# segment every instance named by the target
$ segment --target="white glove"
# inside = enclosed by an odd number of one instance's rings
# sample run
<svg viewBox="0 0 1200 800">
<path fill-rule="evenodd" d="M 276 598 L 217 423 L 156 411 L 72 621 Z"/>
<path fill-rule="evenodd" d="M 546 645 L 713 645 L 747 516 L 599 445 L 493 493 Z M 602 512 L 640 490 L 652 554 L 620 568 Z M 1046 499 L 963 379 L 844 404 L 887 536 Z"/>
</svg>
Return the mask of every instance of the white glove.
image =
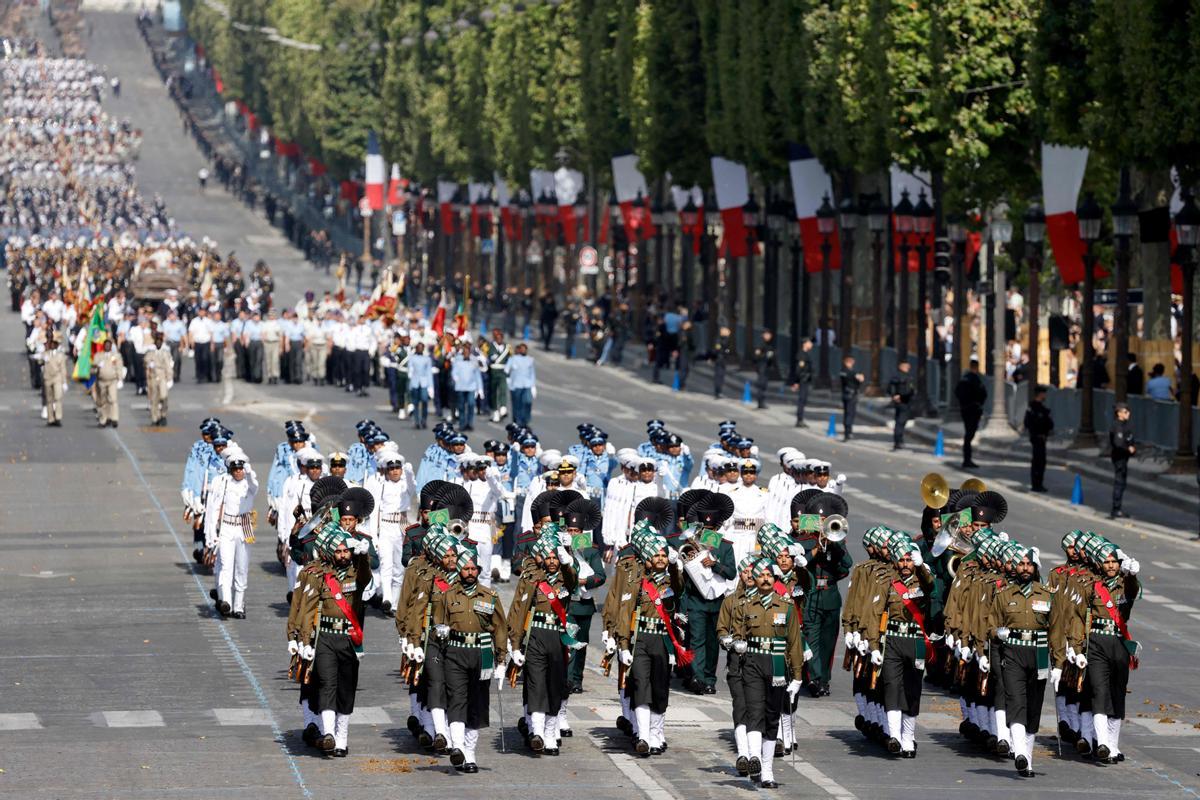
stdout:
<svg viewBox="0 0 1200 800">
<path fill-rule="evenodd" d="M 443 624 L 439 624 L 435 626 L 435 634 L 438 639 L 444 639 L 448 638 L 450 631 L 450 626 Z"/>
<path fill-rule="evenodd" d="M 1055 668 L 1051 670 L 1050 677 L 1051 684 L 1056 692 L 1058 691 L 1062 673 L 1062 668 Z"/>
<path fill-rule="evenodd" d="M 513 650 L 509 657 L 510 661 L 518 667 L 522 667 L 525 662 L 525 655 L 519 650 Z"/>
<path fill-rule="evenodd" d="M 621 650 L 619 656 L 620 663 L 628 667 L 633 663 L 633 654 L 628 650 Z"/>
<path fill-rule="evenodd" d="M 855 648 L 854 647 L 853 633 L 847 632 L 844 636 L 844 640 L 845 646 L 847 650 Z"/>
<path fill-rule="evenodd" d="M 733 646 L 734 640 L 732 636 L 726 635 L 720 639 L 720 646 L 724 649 L 728 650 Z"/>
<path fill-rule="evenodd" d="M 915 567 L 921 567 L 924 563 L 922 555 L 919 549 L 911 551 L 911 558 L 913 563 Z"/>
<path fill-rule="evenodd" d="M 315 648 L 311 645 L 300 645 L 299 648 L 300 652 L 299 653 L 303 660 L 310 661 L 315 659 Z"/>
<path fill-rule="evenodd" d="M 168 390 L 172 388 L 173 388 L 173 381 L 168 381 L 167 386 Z"/>
<path fill-rule="evenodd" d="M 532 386 L 530 392 L 531 390 L 531 397 L 536 400 L 538 394 L 536 386 Z"/>
<path fill-rule="evenodd" d="M 1121 571 L 1125 574 L 1132 576 L 1137 575 L 1140 570 L 1140 563 L 1135 559 L 1129 558 L 1121 563 Z"/>
<path fill-rule="evenodd" d="M 805 569 L 808 563 L 808 560 L 804 554 L 802 546 L 790 546 L 795 563 L 795 569 Z"/>
<path fill-rule="evenodd" d="M 124 384 L 124 380 L 118 380 L 118 389 L 119 389 L 123 388 Z"/>
<path fill-rule="evenodd" d="M 974 652 L 969 647 L 962 645 L 960 640 L 960 645 L 959 654 L 961 659 L 965 662 L 971 661 L 974 656 Z"/>
<path fill-rule="evenodd" d="M 476 392 L 476 397 L 481 400 L 484 396 L 482 389 L 477 389 Z"/>
<path fill-rule="evenodd" d="M 571 557 L 566 548 L 560 545 L 556 550 L 556 553 L 561 564 L 565 564 L 571 562 Z"/>
<path fill-rule="evenodd" d="M 875 666 L 882 666 L 884 658 L 882 652 L 878 650 L 873 650 L 870 657 L 871 659 L 871 663 Z"/>
<path fill-rule="evenodd" d="M 944 641 L 948 649 L 953 653 L 956 649 L 955 643 L 956 641 L 951 634 L 945 634 Z"/>
<path fill-rule="evenodd" d="M 853 631 L 853 644 L 856 648 L 862 640 L 861 632 L 857 631 Z"/>
<path fill-rule="evenodd" d="M 1129 558 L 1120 547 L 1115 550 L 1115 554 L 1118 560 L 1122 562 L 1126 561 Z"/>
<path fill-rule="evenodd" d="M 433 400 L 435 396 L 434 388 L 431 386 L 427 388 L 427 395 L 430 400 Z"/>
<path fill-rule="evenodd" d="M 810 661 L 814 656 L 814 655 L 810 648 L 806 646 L 803 653 L 803 658 L 805 662 Z"/>
<path fill-rule="evenodd" d="M 611 655 L 617 651 L 617 645 L 616 640 L 610 637 L 604 641 L 605 648 L 605 652 Z"/>
<path fill-rule="evenodd" d="M 836 477 L 836 483 L 840 485 L 845 483 L 847 480 L 847 476 L 843 473 L 839 473 Z"/>
<path fill-rule="evenodd" d="M 794 700 L 802 685 L 800 681 L 796 680 L 793 680 L 788 683 L 787 691 L 789 702 Z"/>
<path fill-rule="evenodd" d="M 867 641 L 861 639 L 856 643 L 856 648 L 860 655 L 861 656 L 866 656 L 869 649 L 869 645 Z"/>
<path fill-rule="evenodd" d="M 570 534 L 567 533 L 565 529 L 564 529 L 559 532 L 559 546 L 566 547 L 570 546 L 572 540 Z"/>
<path fill-rule="evenodd" d="M 1065 651 L 1066 656 L 1066 660 L 1072 662 L 1075 660 L 1076 653 L 1071 645 L 1067 645 Z"/>
<path fill-rule="evenodd" d="M 980 656 L 978 662 L 979 668 L 981 672 L 986 673 L 990 671 L 990 662 L 987 656 Z"/>
<path fill-rule="evenodd" d="M 421 649 L 415 649 L 412 660 L 419 664 L 425 660 L 425 652 Z"/>
<path fill-rule="evenodd" d="M 669 564 L 677 564 L 679 561 L 679 554 L 677 550 L 672 547 L 668 547 L 667 550 L 668 560 Z"/>
<path fill-rule="evenodd" d="M 733 642 L 732 647 L 734 653 L 743 654 L 747 651 L 748 643 L 744 640 L 737 639 Z"/>
<path fill-rule="evenodd" d="M 399 645 L 401 650 L 403 654 L 407 656 L 409 647 L 406 637 L 402 636 L 399 639 Z"/>
<path fill-rule="evenodd" d="M 299 650 L 299 646 L 297 641 L 293 640 L 289 640 L 287 645 L 288 653 L 292 655 L 298 654 Z"/>
<path fill-rule="evenodd" d="M 1009 628 L 1002 626 L 996 629 L 996 637 L 1001 640 L 1007 640 L 1009 633 Z"/>
<path fill-rule="evenodd" d="M 1078 654 L 1075 659 L 1075 662 L 1078 668 L 1083 669 L 1087 667 L 1088 662 L 1086 656 L 1083 654 Z"/>
</svg>

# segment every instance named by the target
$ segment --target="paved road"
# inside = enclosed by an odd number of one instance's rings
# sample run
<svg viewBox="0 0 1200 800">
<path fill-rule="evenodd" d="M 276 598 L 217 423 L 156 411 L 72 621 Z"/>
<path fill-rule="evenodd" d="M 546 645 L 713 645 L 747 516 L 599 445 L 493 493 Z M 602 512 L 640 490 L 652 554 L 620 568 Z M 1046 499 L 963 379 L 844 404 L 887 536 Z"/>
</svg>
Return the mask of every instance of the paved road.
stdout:
<svg viewBox="0 0 1200 800">
<path fill-rule="evenodd" d="M 331 762 L 312 755 L 297 739 L 296 693 L 286 679 L 282 630 L 285 584 L 266 536 L 253 553 L 246 621 L 216 619 L 206 595 L 212 578 L 193 569 L 177 494 L 182 464 L 200 418 L 216 413 L 234 430 L 264 481 L 283 418 L 304 417 L 326 451 L 349 444 L 357 418 L 388 419 L 382 392 L 362 400 L 328 388 L 193 384 L 187 378 L 171 393 L 170 428 L 148 429 L 145 400 L 123 391 L 121 428 L 101 431 L 78 390 L 71 388 L 64 429 L 43 428 L 20 352 L 20 325 L 14 315 L 0 311 L 0 555 L 0 615 L 7 623 L 0 678 L 5 690 L 0 716 L 0 793 L 25 797 L 326 797 L 351 791 L 362 798 L 438 792 L 492 798 L 517 792 L 600 798 L 725 798 L 750 789 L 729 770 L 728 697 L 673 696 L 667 731 L 671 750 L 660 759 L 634 760 L 614 726 L 615 688 L 592 667 L 583 694 L 570 700 L 576 734 L 559 760 L 500 751 L 498 729 L 491 729 L 480 746 L 480 777 L 461 776 L 417 751 L 404 728 L 408 702 L 397 682 L 398 650 L 389 622 L 372 613 L 349 760 Z M 1036 781 L 1019 781 L 1008 762 L 979 755 L 956 738 L 956 703 L 928 694 L 919 725 L 920 759 L 893 761 L 854 732 L 846 679 L 836 674 L 833 697 L 800 701 L 800 754 L 776 768 L 789 796 L 846 798 L 957 797 L 966 789 L 979 797 L 1036 797 L 1045 794 L 1196 798 L 1200 792 L 1196 755 L 1200 748 L 1200 645 L 1192 634 L 1200 618 L 1194 591 L 1200 572 L 1200 548 L 1171 529 L 1191 530 L 1191 512 L 1158 509 L 1157 523 L 1115 524 L 1056 499 L 1022 494 L 1012 465 L 985 464 L 981 474 L 1009 497 L 1011 512 L 1005 528 L 1055 558 L 1058 538 L 1071 527 L 1090 527 L 1116 539 L 1142 562 L 1147 591 L 1131 622 L 1147 653 L 1131 684 L 1130 717 L 1121 741 L 1130 759 L 1119 767 L 1098 767 L 1070 756 L 1056 759 L 1052 718 L 1038 739 Z M 577 421 L 594 420 L 621 446 L 641 442 L 646 418 L 663 417 L 697 453 L 711 440 L 716 420 L 731 416 L 769 452 L 785 443 L 830 460 L 849 477 L 852 526 L 917 526 L 919 476 L 937 468 L 955 484 L 967 477 L 929 455 L 884 452 L 885 430 L 864 428 L 861 440 L 846 444 L 790 427 L 786 408 L 763 412 L 642 384 L 629 374 L 539 355 L 542 384 L 534 422 L 544 441 L 570 444 Z M 194 197 L 195 157 L 152 73 L 129 16 L 95 16 L 94 57 L 122 75 L 126 108 L 148 131 L 141 179 L 162 191 L 183 226 L 250 252 L 248 237 L 271 232 L 220 192 Z M 260 249 L 291 288 L 311 284 L 311 270 L 278 242 Z M 419 455 L 429 436 L 395 420 L 384 424 L 409 457 Z M 508 748 L 517 744 L 515 697 L 505 694 Z M 471 441 L 499 435 L 499 428 L 483 422 Z"/>
</svg>

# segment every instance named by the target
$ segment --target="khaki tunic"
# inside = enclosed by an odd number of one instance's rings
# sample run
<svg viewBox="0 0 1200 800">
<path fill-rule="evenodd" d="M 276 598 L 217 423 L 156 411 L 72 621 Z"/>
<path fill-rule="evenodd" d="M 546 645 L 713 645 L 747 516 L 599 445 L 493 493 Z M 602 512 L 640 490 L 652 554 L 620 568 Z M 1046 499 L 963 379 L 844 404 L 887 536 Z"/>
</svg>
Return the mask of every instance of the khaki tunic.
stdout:
<svg viewBox="0 0 1200 800">
<path fill-rule="evenodd" d="M 468 595 L 461 583 L 457 582 L 445 592 L 439 594 L 434 603 L 432 614 L 432 625 L 446 624 L 457 633 L 492 633 L 494 656 L 496 665 L 503 665 L 507 655 L 507 622 L 499 595 L 491 588 L 478 584 L 474 595 Z M 479 611 L 480 607 L 490 607 L 490 611 L 486 614 Z"/>
</svg>

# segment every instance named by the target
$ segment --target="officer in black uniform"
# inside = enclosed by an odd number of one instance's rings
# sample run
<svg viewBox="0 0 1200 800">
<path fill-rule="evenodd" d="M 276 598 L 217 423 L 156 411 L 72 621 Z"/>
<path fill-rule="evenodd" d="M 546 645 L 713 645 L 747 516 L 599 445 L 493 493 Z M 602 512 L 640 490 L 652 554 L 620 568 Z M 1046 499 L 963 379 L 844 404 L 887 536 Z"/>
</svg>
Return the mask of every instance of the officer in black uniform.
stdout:
<svg viewBox="0 0 1200 800">
<path fill-rule="evenodd" d="M 843 409 L 843 440 L 849 440 L 852 436 L 852 430 L 856 414 L 858 398 L 861 387 L 865 379 L 863 374 L 854 372 L 855 359 L 848 355 L 843 358 L 843 367 L 839 376 Z"/>
<path fill-rule="evenodd" d="M 1032 450 L 1031 473 L 1031 490 L 1039 493 L 1048 491 L 1044 485 L 1044 479 L 1046 464 L 1046 449 L 1048 437 L 1053 430 L 1054 426 L 1050 411 L 1044 404 L 1047 392 L 1046 387 L 1041 385 L 1034 385 L 1033 395 L 1024 419 L 1024 426 L 1029 436 Z"/>
<path fill-rule="evenodd" d="M 792 388 L 797 392 L 796 407 L 796 418 L 795 427 L 808 427 L 804 421 L 804 413 L 813 377 L 813 373 L 810 355 L 813 348 L 812 339 L 806 338 L 801 344 L 795 371 L 795 381 Z"/>
<path fill-rule="evenodd" d="M 971 468 L 979 466 L 972 460 L 972 443 L 983 413 L 983 407 L 987 397 L 987 390 L 979 373 L 979 362 L 977 358 L 970 358 L 969 370 L 963 374 L 954 390 L 959 403 L 964 426 L 963 457 L 962 468 Z"/>
<path fill-rule="evenodd" d="M 910 374 L 912 365 L 905 359 L 896 366 L 898 370 L 889 381 L 887 393 L 891 399 L 895 417 L 893 437 L 893 450 L 900 450 L 903 446 L 904 435 L 906 423 L 909 417 L 911 401 L 915 393 L 915 388 Z"/>
<path fill-rule="evenodd" d="M 775 369 L 775 363 L 776 357 L 773 340 L 773 332 L 765 329 L 762 334 L 762 341 L 759 347 L 755 349 L 754 360 L 757 374 L 756 379 L 757 401 L 757 407 L 764 410 L 767 406 L 766 399 L 770 378 Z"/>
<path fill-rule="evenodd" d="M 1114 471 L 1111 518 L 1129 517 L 1122 509 L 1122 501 L 1127 479 L 1128 461 L 1136 452 L 1136 448 L 1130 410 L 1126 403 L 1116 403 L 1114 413 L 1116 418 L 1109 433 L 1110 453 Z"/>
<path fill-rule="evenodd" d="M 728 327 L 721 327 L 716 342 L 713 347 L 712 355 L 714 363 L 714 398 L 721 398 L 724 384 L 727 360 L 733 352 L 732 332 Z"/>
</svg>

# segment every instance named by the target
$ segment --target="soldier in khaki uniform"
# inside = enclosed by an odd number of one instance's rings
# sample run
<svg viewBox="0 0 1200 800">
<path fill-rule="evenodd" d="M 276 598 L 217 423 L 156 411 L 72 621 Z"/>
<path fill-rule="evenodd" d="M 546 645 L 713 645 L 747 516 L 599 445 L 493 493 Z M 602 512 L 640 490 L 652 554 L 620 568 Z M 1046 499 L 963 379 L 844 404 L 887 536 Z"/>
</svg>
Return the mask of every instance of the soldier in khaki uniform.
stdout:
<svg viewBox="0 0 1200 800">
<path fill-rule="evenodd" d="M 1037 566 L 1029 549 L 1013 542 L 1006 551 L 1011 579 L 994 595 L 988 613 L 988 637 L 1003 644 L 1003 654 L 996 666 L 1000 679 L 998 690 L 1004 693 L 1004 705 L 1018 774 L 1033 778 L 1032 747 L 1039 724 L 1046 683 L 1050 675 L 1050 666 L 1063 661 L 1063 642 L 1051 642 L 1049 635 L 1053 593 L 1037 580 Z M 1060 652 L 1051 653 L 1051 647 Z"/>
<path fill-rule="evenodd" d="M 154 346 L 145 356 L 145 367 L 147 374 L 147 384 L 151 425 L 166 425 L 168 392 L 173 385 L 174 361 L 169 347 L 164 344 L 164 335 L 157 331 L 154 335 Z"/>
<path fill-rule="evenodd" d="M 326 365 L 328 354 L 326 332 L 320 320 L 310 318 L 304 322 L 304 373 L 315 385 L 324 385 L 326 376 Z"/>
<path fill-rule="evenodd" d="M 853 651 L 848 668 L 853 676 L 852 690 L 859 711 L 854 724 L 868 738 L 881 741 L 885 739 L 886 717 L 879 699 L 880 690 L 871 688 L 871 666 L 869 661 L 868 628 L 872 623 L 870 615 L 872 599 L 884 589 L 894 573 L 894 567 L 890 564 L 887 538 L 893 532 L 885 526 L 875 526 L 865 532 L 863 542 L 869 558 L 855 566 L 852 572 L 848 595 L 842 614 L 846 651 Z M 878 618 L 873 623 L 878 626 Z"/>
<path fill-rule="evenodd" d="M 718 615 L 717 626 L 717 635 L 722 648 L 726 650 L 727 681 L 732 705 L 732 716 L 737 757 L 734 765 L 741 776 L 749 776 L 750 756 L 746 718 L 745 690 L 742 678 L 742 665 L 745 654 L 736 652 L 732 649 L 734 642 L 734 620 L 739 618 L 740 608 L 745 603 L 752 602 L 758 593 L 753 577 L 753 568 L 757 560 L 756 556 L 748 555 L 738 565 L 740 583 L 737 589 L 725 597 Z"/>
<path fill-rule="evenodd" d="M 60 348 L 57 338 L 50 336 L 46 341 L 42 367 L 44 401 L 47 411 L 47 426 L 62 427 L 63 399 L 68 378 L 67 358 Z"/>
<path fill-rule="evenodd" d="M 450 739 L 450 762 L 458 770 L 471 774 L 479 772 L 475 755 L 480 729 L 489 726 L 489 682 L 493 677 L 502 678 L 507 657 L 507 624 L 499 595 L 492 589 L 479 583 L 480 570 L 475 553 L 465 548 L 456 561 L 459 580 L 438 596 L 432 611 L 432 622 L 440 650 L 445 680 Z"/>
<path fill-rule="evenodd" d="M 104 350 L 94 358 L 93 369 L 97 375 L 96 388 L 96 397 L 99 427 L 118 427 L 119 417 L 118 390 L 126 374 L 126 369 L 119 353 L 114 350 L 112 340 L 108 338 L 104 344 Z"/>
<path fill-rule="evenodd" d="M 283 338 L 283 332 L 278 318 L 278 314 L 275 310 L 271 310 L 262 325 L 261 332 L 263 346 L 264 376 L 268 384 L 277 384 L 280 378 L 281 358 Z"/>
<path fill-rule="evenodd" d="M 796 697 L 801 687 L 804 661 L 804 647 L 801 629 L 803 613 L 789 597 L 780 594 L 775 590 L 777 565 L 768 558 L 760 558 L 751 569 L 757 592 L 753 598 L 737 607 L 732 627 L 734 638 L 731 650 L 743 656 L 742 677 L 745 695 L 747 736 L 750 755 L 748 774 L 763 788 L 778 788 L 773 773 L 775 746 L 774 738 L 787 702 Z"/>
</svg>

